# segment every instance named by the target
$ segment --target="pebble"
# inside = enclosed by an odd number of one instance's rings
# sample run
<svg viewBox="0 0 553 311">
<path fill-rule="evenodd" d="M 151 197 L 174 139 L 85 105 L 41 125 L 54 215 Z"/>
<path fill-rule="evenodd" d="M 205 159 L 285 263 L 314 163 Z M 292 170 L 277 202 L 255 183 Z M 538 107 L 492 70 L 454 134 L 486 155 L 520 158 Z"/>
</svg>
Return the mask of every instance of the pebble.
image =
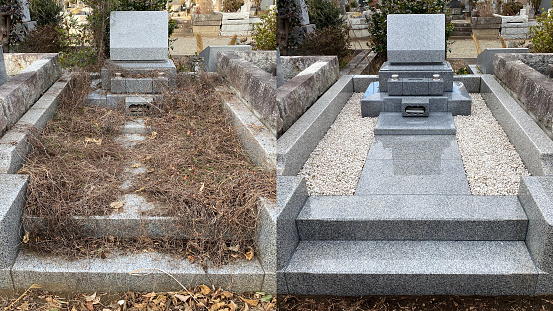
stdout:
<svg viewBox="0 0 553 311">
<path fill-rule="evenodd" d="M 355 190 L 366 158 L 374 135 L 373 133 L 377 118 L 361 118 L 360 103 L 363 93 L 354 93 L 346 104 L 325 136 L 314 150 L 298 175 L 305 177 L 309 194 L 314 195 L 353 195 Z"/>
</svg>

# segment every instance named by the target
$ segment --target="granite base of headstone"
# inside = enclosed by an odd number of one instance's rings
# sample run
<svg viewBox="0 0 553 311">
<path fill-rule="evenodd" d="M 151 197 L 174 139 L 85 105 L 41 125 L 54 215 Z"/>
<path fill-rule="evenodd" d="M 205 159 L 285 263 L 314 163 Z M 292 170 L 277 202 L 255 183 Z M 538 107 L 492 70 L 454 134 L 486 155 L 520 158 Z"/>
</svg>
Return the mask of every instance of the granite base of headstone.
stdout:
<svg viewBox="0 0 553 311">
<path fill-rule="evenodd" d="M 131 114 L 142 114 L 149 111 L 151 102 L 167 89 L 176 86 L 176 67 L 172 60 L 168 59 L 168 11 L 127 11 L 123 12 L 115 11 L 110 14 L 110 58 L 105 64 L 101 71 L 101 89 L 89 96 L 90 104 L 104 105 L 112 108 L 119 107 L 125 107 L 127 112 Z"/>
<path fill-rule="evenodd" d="M 383 64 L 379 72 L 379 81 L 371 84 L 365 93 L 361 101 L 361 111 L 363 117 L 378 117 L 382 112 L 395 114 L 394 121 L 404 120 L 405 124 L 424 117 L 434 120 L 434 114 L 469 115 L 471 111 L 471 99 L 466 89 L 462 83 L 453 81 L 453 70 L 449 62 L 445 62 L 445 16 L 440 14 L 431 14 L 395 15 L 388 15 L 387 28 L 387 51 L 388 61 Z M 441 131 L 435 127 L 437 135 L 450 131 Z M 451 128 L 452 124 L 444 124 L 444 128 Z M 385 124 L 380 124 L 380 128 L 385 128 Z M 452 120 L 447 117 L 439 120 Z"/>
</svg>

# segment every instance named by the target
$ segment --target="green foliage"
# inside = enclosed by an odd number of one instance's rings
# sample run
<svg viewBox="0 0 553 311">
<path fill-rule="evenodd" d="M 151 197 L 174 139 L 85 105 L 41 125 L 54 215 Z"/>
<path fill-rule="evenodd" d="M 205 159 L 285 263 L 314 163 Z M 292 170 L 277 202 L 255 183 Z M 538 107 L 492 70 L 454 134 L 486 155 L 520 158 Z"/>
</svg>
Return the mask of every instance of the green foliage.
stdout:
<svg viewBox="0 0 553 311">
<path fill-rule="evenodd" d="M 93 9 L 93 13 L 88 16 L 89 27 L 94 39 L 94 44 L 98 53 L 102 57 L 107 57 L 109 54 L 109 19 L 111 11 L 160 11 L 165 9 L 167 4 L 168 0 L 83 0 L 84 3 Z M 168 26 L 169 36 L 171 36 L 177 26 L 176 22 L 170 20 Z"/>
<path fill-rule="evenodd" d="M 336 0 L 307 0 L 309 19 L 310 23 L 315 24 L 317 29 L 321 29 L 329 27 L 333 27 L 340 28 L 344 27 L 345 23 L 345 18 L 341 14 L 340 3 Z"/>
<path fill-rule="evenodd" d="M 277 20 L 277 27 L 280 32 L 277 38 L 277 45 L 283 55 L 288 55 L 290 50 L 295 50 L 300 42 L 301 42 L 302 34 L 293 30 L 300 25 L 299 19 L 300 13 L 300 8 L 296 0 L 279 0 L 277 3 L 277 14 L 279 18 Z"/>
<path fill-rule="evenodd" d="M 12 22 L 16 23 L 21 21 L 23 17 L 23 12 L 22 7 L 20 1 L 16 0 L 4 0 L 0 1 L 0 12 L 3 13 L 7 13 L 12 20 Z"/>
<path fill-rule="evenodd" d="M 261 23 L 257 23 L 253 25 L 252 33 L 252 37 L 255 43 L 255 50 L 276 50 L 277 44 L 276 40 L 276 36 L 277 10 L 273 8 L 274 9 L 269 9 L 265 15 L 260 15 Z"/>
<path fill-rule="evenodd" d="M 29 9 L 31 16 L 32 20 L 36 21 L 38 26 L 53 25 L 60 25 L 63 19 L 62 10 L 63 12 L 63 7 L 58 0 L 29 0 Z"/>
<path fill-rule="evenodd" d="M 32 31 L 27 36 L 19 45 L 13 48 L 18 52 L 33 53 L 59 53 L 59 61 L 62 67 L 83 67 L 95 64 L 97 60 L 96 49 L 88 43 L 90 36 L 85 26 L 79 26 L 74 18 L 64 19 L 59 25 L 49 24 L 38 26 Z"/>
<path fill-rule="evenodd" d="M 304 39 L 298 50 L 300 55 L 334 55 L 338 56 L 340 63 L 340 67 L 345 66 L 344 60 L 350 53 L 349 49 L 350 45 L 347 28 L 328 27 L 321 29 L 316 29 L 306 37 Z"/>
<path fill-rule="evenodd" d="M 223 11 L 226 12 L 235 12 L 239 11 L 244 2 L 243 0 L 224 0 L 223 5 Z"/>
<path fill-rule="evenodd" d="M 381 0 L 377 5 L 371 5 L 370 9 L 372 12 L 371 16 L 367 20 L 370 26 L 369 28 L 371 35 L 371 47 L 373 51 L 380 55 L 380 57 L 386 57 L 387 49 L 387 14 L 435 14 L 446 13 L 446 8 L 449 7 L 449 0 L 427 0 L 423 1 L 417 0 L 404 0 L 400 1 L 396 0 Z M 453 29 L 449 33 L 446 27 L 446 42 Z"/>
<path fill-rule="evenodd" d="M 514 16 L 518 14 L 523 7 L 523 5 L 519 2 L 512 2 L 508 3 L 504 3 L 502 6 L 503 15 L 510 16 Z"/>
<path fill-rule="evenodd" d="M 533 45 L 532 51 L 536 53 L 553 53 L 553 13 L 543 12 L 541 16 L 537 16 L 536 18 L 538 25 L 530 27 L 530 39 Z"/>
<path fill-rule="evenodd" d="M 465 75 L 469 74 L 469 72 L 467 68 L 465 67 L 459 69 L 454 72 L 455 75 Z"/>
<path fill-rule="evenodd" d="M 8 14 L 11 30 L 9 34 L 7 33 L 0 33 L 0 40 L 4 49 L 7 49 L 8 45 L 12 45 L 20 40 L 21 34 L 16 31 L 14 25 L 22 21 L 23 16 L 23 12 L 21 4 L 18 0 L 2 0 L 0 3 L 0 12 Z"/>
</svg>

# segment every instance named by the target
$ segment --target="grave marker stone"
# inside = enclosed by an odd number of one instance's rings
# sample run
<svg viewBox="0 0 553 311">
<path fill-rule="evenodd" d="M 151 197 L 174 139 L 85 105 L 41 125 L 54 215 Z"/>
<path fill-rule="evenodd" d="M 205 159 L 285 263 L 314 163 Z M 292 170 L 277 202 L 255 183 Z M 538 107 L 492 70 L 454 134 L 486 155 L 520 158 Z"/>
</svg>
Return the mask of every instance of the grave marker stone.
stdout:
<svg viewBox="0 0 553 311">
<path fill-rule="evenodd" d="M 445 57 L 445 15 L 441 14 L 390 14 L 387 18 L 387 54 L 389 63 L 439 63 L 444 61 Z"/>
<path fill-rule="evenodd" d="M 114 61 L 164 61 L 168 59 L 168 12 L 164 11 L 112 11 L 110 17 L 110 59 Z"/>
<path fill-rule="evenodd" d="M 453 70 L 449 62 L 445 62 L 445 15 L 441 14 L 390 14 L 387 21 L 387 35 L 388 61 L 383 64 L 379 72 L 379 81 L 370 85 L 361 101 L 361 108 L 362 116 L 374 117 L 379 116 L 374 134 L 455 134 L 452 115 L 469 115 L 471 111 L 471 99 L 466 89 L 462 83 L 453 81 Z"/>
</svg>

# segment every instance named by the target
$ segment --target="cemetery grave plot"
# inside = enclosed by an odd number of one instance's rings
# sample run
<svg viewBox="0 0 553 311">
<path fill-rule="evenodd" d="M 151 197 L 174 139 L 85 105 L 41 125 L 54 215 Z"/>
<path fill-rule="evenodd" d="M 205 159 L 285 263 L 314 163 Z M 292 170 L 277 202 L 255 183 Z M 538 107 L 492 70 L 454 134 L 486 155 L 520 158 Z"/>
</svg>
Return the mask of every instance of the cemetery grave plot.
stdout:
<svg viewBox="0 0 553 311">
<path fill-rule="evenodd" d="M 257 205 L 260 197 L 275 200 L 274 173 L 254 166 L 241 146 L 232 128 L 221 111 L 221 97 L 214 90 L 219 81 L 213 77 L 178 74 L 176 88 L 165 92 L 152 105 L 150 115 L 139 118 L 125 115 L 124 111 L 83 105 L 84 99 L 89 89 L 90 81 L 84 73 L 75 79 L 72 90 L 64 97 L 56 115 L 44 132 L 33 139 L 33 149 L 20 173 L 31 175 L 25 212 L 26 233 L 24 241 L 28 248 L 41 252 L 75 258 L 100 256 L 109 257 L 118 252 L 157 251 L 178 255 L 194 262 L 218 265 L 237 258 L 252 259 L 254 252 L 253 240 L 257 218 Z M 123 226 L 115 225 L 118 217 L 124 220 L 126 210 L 136 209 L 136 200 L 141 211 L 137 212 L 141 219 Z M 128 124 L 141 124 L 150 130 L 141 135 L 133 133 Z M 127 136 L 122 145 L 120 136 Z M 136 227 L 137 222 L 147 228 Z M 93 228 L 98 224 L 104 228 Z"/>
<path fill-rule="evenodd" d="M 509 141 L 505 133 L 486 105 L 480 94 L 471 94 L 472 102 L 472 111 L 470 116 L 455 116 L 454 121 L 457 129 L 456 138 L 469 184 L 470 190 L 473 195 L 517 195 L 520 177 L 530 175 L 512 144 Z M 310 195 L 353 195 L 356 188 L 374 137 L 374 127 L 378 118 L 362 118 L 359 107 L 359 102 L 364 93 L 354 93 L 324 137 L 313 151 L 298 175 L 305 177 L 308 189 Z"/>
</svg>

